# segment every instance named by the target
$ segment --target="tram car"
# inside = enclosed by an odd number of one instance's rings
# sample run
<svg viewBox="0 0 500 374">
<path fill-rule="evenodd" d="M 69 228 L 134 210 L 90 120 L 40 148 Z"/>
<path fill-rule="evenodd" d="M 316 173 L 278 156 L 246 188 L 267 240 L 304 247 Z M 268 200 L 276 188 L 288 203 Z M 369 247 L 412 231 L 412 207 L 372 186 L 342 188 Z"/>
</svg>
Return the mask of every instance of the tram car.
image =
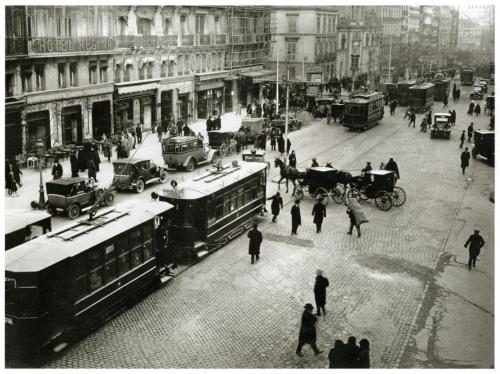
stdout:
<svg viewBox="0 0 500 374">
<path fill-rule="evenodd" d="M 462 69 L 460 73 L 460 76 L 461 84 L 465 86 L 472 86 L 474 83 L 475 79 L 474 74 L 475 76 L 475 70 L 473 69 Z"/>
<path fill-rule="evenodd" d="M 409 100 L 409 88 L 419 83 L 421 81 L 413 80 L 410 80 L 401 82 L 397 83 L 396 97 L 399 106 L 408 106 Z"/>
<path fill-rule="evenodd" d="M 388 98 L 388 102 L 392 101 L 393 100 L 398 100 L 398 84 L 392 83 L 384 83 L 382 87 L 382 92 L 385 93 L 386 97 Z"/>
<path fill-rule="evenodd" d="M 441 102 L 443 102 L 445 98 L 449 98 L 450 88 L 450 84 L 451 80 L 448 78 L 439 78 L 441 79 L 436 79 L 432 81 L 432 84 L 434 84 L 434 101 Z"/>
<path fill-rule="evenodd" d="M 172 204 L 175 208 L 168 214 L 167 227 L 169 232 L 167 245 L 173 252 L 177 263 L 189 263 L 197 261 L 228 242 L 251 226 L 255 215 L 262 213 L 266 202 L 266 184 L 267 164 L 263 162 L 255 162 L 233 161 L 233 163 L 223 166 L 221 164 L 204 174 L 181 183 L 171 182 L 171 188 L 163 189 L 163 194 L 159 196 L 159 200 Z"/>
<path fill-rule="evenodd" d="M 5 250 L 8 250 L 44 234 L 51 231 L 51 215 L 45 211 L 36 210 L 36 211 L 31 210 L 27 211 L 19 209 L 5 209 Z"/>
<path fill-rule="evenodd" d="M 33 360 L 38 365 L 53 352 L 58 352 L 92 328 L 100 325 L 158 284 L 171 278 L 165 274 L 170 257 L 165 242 L 165 214 L 174 207 L 168 203 L 148 200 L 137 204 L 123 205 L 99 211 L 92 219 L 84 218 L 13 248 L 5 253 L 5 345 L 7 356 L 13 359 Z"/>
<path fill-rule="evenodd" d="M 359 93 L 351 95 L 349 99 L 345 101 L 345 106 L 343 122 L 343 126 L 355 130 L 363 130 L 374 126 L 383 118 L 384 112 L 384 102 L 383 95 L 378 92 L 369 92 L 365 93 Z"/>
<path fill-rule="evenodd" d="M 414 108 L 417 112 L 421 112 L 429 110 L 432 107 L 434 99 L 434 89 L 435 85 L 431 83 L 426 82 L 419 84 L 410 87 L 409 92 L 409 106 Z"/>
</svg>

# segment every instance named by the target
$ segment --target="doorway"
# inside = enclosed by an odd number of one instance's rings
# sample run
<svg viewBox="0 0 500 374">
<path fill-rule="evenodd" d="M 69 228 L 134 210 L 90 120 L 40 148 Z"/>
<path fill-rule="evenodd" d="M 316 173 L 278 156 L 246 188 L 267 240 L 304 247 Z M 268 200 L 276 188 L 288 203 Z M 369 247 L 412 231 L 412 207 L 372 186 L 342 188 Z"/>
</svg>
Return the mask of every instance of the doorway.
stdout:
<svg viewBox="0 0 500 374">
<path fill-rule="evenodd" d="M 108 137 L 112 134 L 111 124 L 110 101 L 103 101 L 101 102 L 94 102 L 92 108 L 92 122 L 93 138 L 102 138 L 104 132 Z"/>
<path fill-rule="evenodd" d="M 83 140 L 81 106 L 77 104 L 76 106 L 66 107 L 62 109 L 63 138 L 63 144 L 82 144 Z"/>
</svg>

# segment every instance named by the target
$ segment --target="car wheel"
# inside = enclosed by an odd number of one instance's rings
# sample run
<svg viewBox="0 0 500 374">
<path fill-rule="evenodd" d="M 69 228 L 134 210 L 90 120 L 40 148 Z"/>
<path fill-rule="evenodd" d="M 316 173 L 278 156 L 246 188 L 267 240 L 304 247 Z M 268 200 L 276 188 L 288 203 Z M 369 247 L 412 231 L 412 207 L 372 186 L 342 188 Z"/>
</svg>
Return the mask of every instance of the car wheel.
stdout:
<svg viewBox="0 0 500 374">
<path fill-rule="evenodd" d="M 110 192 L 106 195 L 106 196 L 104 200 L 105 205 L 107 206 L 111 206 L 114 202 L 114 194 Z"/>
<path fill-rule="evenodd" d="M 166 183 L 167 179 L 167 175 L 168 176 L 166 171 L 161 171 L 159 176 L 160 182 L 161 184 Z"/>
<path fill-rule="evenodd" d="M 193 159 L 191 158 L 188 163 L 186 167 L 186 170 L 189 172 L 193 171 L 195 166 L 195 163 Z"/>
<path fill-rule="evenodd" d="M 104 190 L 101 188 L 99 188 L 95 190 L 95 193 L 96 201 L 100 199 L 103 195 L 104 194 Z"/>
<path fill-rule="evenodd" d="M 75 220 L 73 219 L 77 219 L 80 215 L 81 211 L 79 205 L 75 203 L 69 206 L 67 213 L 69 218 Z"/>
<path fill-rule="evenodd" d="M 137 182 L 135 189 L 137 193 L 142 193 L 144 191 L 145 187 L 144 181 L 141 179 L 140 178 Z"/>
</svg>

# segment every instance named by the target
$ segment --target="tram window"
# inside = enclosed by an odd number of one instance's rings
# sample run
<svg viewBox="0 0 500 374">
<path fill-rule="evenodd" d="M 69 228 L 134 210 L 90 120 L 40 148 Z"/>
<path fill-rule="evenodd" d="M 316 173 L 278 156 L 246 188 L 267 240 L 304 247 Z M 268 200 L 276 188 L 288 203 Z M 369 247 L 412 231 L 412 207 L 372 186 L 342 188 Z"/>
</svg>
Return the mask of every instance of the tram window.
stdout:
<svg viewBox="0 0 500 374">
<path fill-rule="evenodd" d="M 126 235 L 118 238 L 115 244 L 116 249 L 118 254 L 118 269 L 120 275 L 126 273 L 130 268 L 130 262 L 129 257 L 130 249 L 129 251 L 128 239 Z"/>
<path fill-rule="evenodd" d="M 143 238 L 144 242 L 143 255 L 144 261 L 148 260 L 149 258 L 153 257 L 153 248 L 152 244 L 153 234 L 153 229 L 151 224 L 150 224 L 143 226 Z"/>
<path fill-rule="evenodd" d="M 76 300 L 88 294 L 88 282 L 87 263 L 87 259 L 85 254 L 74 258 L 73 260 L 73 264 L 74 286 Z"/>
<path fill-rule="evenodd" d="M 132 231 L 131 231 L 130 235 L 131 253 L 131 266 L 132 268 L 140 264 L 141 262 L 141 252 L 142 248 L 141 235 L 140 229 L 136 229 Z"/>
<path fill-rule="evenodd" d="M 232 212 L 233 211 L 238 208 L 237 194 L 237 190 L 233 190 L 231 193 L 230 211 Z"/>
<path fill-rule="evenodd" d="M 225 192 L 224 197 L 223 214 L 224 216 L 230 213 L 231 209 L 231 197 L 230 193 L 226 193 Z"/>
<path fill-rule="evenodd" d="M 222 218 L 223 216 L 223 197 L 219 197 L 216 199 L 215 214 L 216 219 Z"/>
<path fill-rule="evenodd" d="M 182 144 L 181 147 L 181 151 L 182 153 L 187 151 L 188 149 L 188 145 L 186 144 Z"/>
<path fill-rule="evenodd" d="M 89 273 L 90 289 L 92 291 L 102 286 L 103 283 L 102 278 L 103 265 L 102 256 L 102 252 L 101 248 L 95 248 L 88 252 L 88 263 L 90 271 Z"/>
<path fill-rule="evenodd" d="M 244 204 L 245 203 L 244 198 L 244 191 L 243 187 L 239 187 L 237 193 L 237 197 L 238 207 L 242 207 Z"/>
<path fill-rule="evenodd" d="M 208 222 L 214 221 L 216 217 L 215 214 L 215 203 L 212 197 L 208 197 L 207 200 L 207 216 Z"/>
<path fill-rule="evenodd" d="M 113 244 L 112 244 L 105 246 L 105 266 L 104 271 L 105 283 L 107 283 L 111 280 L 117 277 L 116 260 L 116 254 L 115 249 Z"/>
</svg>

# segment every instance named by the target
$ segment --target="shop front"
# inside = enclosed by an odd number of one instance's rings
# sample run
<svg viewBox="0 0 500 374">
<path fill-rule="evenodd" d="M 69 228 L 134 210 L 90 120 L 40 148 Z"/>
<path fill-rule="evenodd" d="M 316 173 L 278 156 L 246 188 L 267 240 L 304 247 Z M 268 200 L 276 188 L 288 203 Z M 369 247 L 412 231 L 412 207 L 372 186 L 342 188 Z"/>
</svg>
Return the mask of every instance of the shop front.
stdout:
<svg viewBox="0 0 500 374">
<path fill-rule="evenodd" d="M 239 97 L 242 104 L 246 105 L 258 100 L 260 102 L 263 98 L 262 89 L 263 91 L 263 86 L 266 82 L 275 81 L 276 79 L 276 72 L 269 70 L 265 70 L 262 69 L 258 70 L 254 70 L 244 71 L 240 72 L 239 89 Z"/>
<path fill-rule="evenodd" d="M 62 124 L 62 136 L 63 144 L 83 144 L 82 114 L 82 110 L 81 105 L 75 105 L 71 106 L 62 108 L 61 116 Z"/>
<path fill-rule="evenodd" d="M 26 144 L 27 153 L 36 153 L 36 142 L 40 140 L 44 141 L 46 149 L 51 148 L 50 123 L 50 114 L 49 110 L 41 110 L 39 111 L 31 112 L 26 115 L 28 137 L 27 138 L 27 146 Z"/>
<path fill-rule="evenodd" d="M 132 125 L 142 124 L 145 130 L 150 130 L 156 119 L 156 98 L 159 87 L 159 83 L 153 83 L 138 85 L 123 85 L 117 84 L 117 89 L 115 93 L 113 102 L 114 116 L 114 132 L 117 133 Z"/>
<path fill-rule="evenodd" d="M 221 72 L 196 74 L 195 77 L 196 104 L 197 116 L 198 119 L 206 119 L 210 116 L 216 113 L 220 114 L 224 114 L 226 106 L 225 103 L 225 84 L 224 79 L 228 77 L 230 71 L 219 71 Z"/>
<path fill-rule="evenodd" d="M 14 160 L 15 156 L 23 153 L 23 131 L 25 131 L 23 127 L 23 112 L 25 108 L 25 102 L 20 100 L 13 100 L 9 101 L 6 101 L 5 114 L 5 157 Z"/>
</svg>

